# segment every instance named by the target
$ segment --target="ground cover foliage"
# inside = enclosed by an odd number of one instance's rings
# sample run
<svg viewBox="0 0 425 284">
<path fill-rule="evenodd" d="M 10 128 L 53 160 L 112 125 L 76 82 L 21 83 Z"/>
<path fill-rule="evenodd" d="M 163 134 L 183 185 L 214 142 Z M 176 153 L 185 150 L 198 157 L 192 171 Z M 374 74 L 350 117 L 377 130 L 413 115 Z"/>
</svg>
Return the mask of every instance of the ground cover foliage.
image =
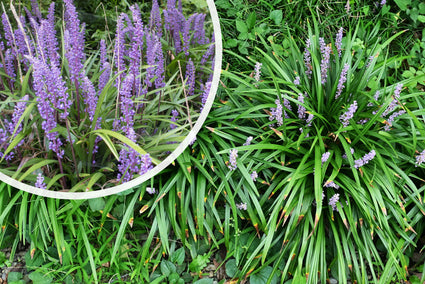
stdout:
<svg viewBox="0 0 425 284">
<path fill-rule="evenodd" d="M 86 201 L 61 201 L 32 196 L 3 185 L 0 202 L 1 245 L 16 249 L 23 241 L 27 246 L 27 266 L 32 272 L 50 275 L 52 282 L 91 282 L 212 283 L 213 279 L 205 272 L 208 264 L 214 264 L 218 272 L 224 270 L 227 281 L 259 283 L 323 283 L 332 278 L 342 283 L 349 281 L 359 283 L 420 283 L 424 281 L 423 233 L 425 173 L 424 166 L 424 82 L 421 58 L 424 26 L 406 13 L 414 6 L 399 7 L 401 1 L 389 2 L 349 1 L 349 10 L 345 2 L 215 0 L 220 15 L 225 47 L 225 68 L 215 104 L 195 142 L 165 171 L 139 187 L 116 196 Z"/>
</svg>

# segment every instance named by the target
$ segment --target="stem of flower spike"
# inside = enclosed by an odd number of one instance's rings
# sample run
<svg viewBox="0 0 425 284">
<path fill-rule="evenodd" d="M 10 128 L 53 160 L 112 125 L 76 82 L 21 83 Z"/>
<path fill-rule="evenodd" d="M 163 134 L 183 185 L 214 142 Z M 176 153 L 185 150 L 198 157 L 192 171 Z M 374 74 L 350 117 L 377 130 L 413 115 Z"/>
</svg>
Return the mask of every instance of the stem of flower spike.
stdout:
<svg viewBox="0 0 425 284">
<path fill-rule="evenodd" d="M 63 189 L 65 190 L 66 188 L 66 182 L 65 177 L 61 177 L 60 179 L 60 183 L 61 183 Z M 62 161 L 60 157 L 58 156 L 59 167 L 60 169 L 61 174 L 63 174 L 63 170 Z"/>
<path fill-rule="evenodd" d="M 184 79 L 182 74 L 181 63 L 180 65 L 180 60 L 178 60 L 178 64 L 180 73 L 180 77 L 183 84 L 183 93 L 184 91 L 186 105 L 188 118 L 191 129 L 192 127 L 192 122 L 190 114 L 190 110 L 188 102 L 187 93 L 185 86 Z"/>
<path fill-rule="evenodd" d="M 72 141 L 71 136 L 69 124 L 69 120 L 67 118 L 65 122 L 68 134 L 68 138 L 70 142 L 71 146 L 72 157 L 73 157 L 74 164 L 76 168 L 76 173 L 78 180 L 79 178 L 79 174 L 77 168 L 77 163 L 74 150 Z"/>
</svg>

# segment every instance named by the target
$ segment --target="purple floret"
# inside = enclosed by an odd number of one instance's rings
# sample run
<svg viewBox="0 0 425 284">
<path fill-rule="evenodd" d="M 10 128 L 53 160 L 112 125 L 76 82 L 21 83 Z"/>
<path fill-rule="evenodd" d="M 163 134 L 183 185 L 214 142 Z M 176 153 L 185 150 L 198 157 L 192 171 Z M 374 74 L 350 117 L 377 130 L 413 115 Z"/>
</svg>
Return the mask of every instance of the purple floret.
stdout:
<svg viewBox="0 0 425 284">
<path fill-rule="evenodd" d="M 334 194 L 329 200 L 329 203 L 328 203 L 332 208 L 333 211 L 337 211 L 337 203 L 339 200 L 339 193 Z"/>
<path fill-rule="evenodd" d="M 425 163 L 425 150 L 423 150 L 420 154 L 416 156 L 416 158 L 415 167 L 416 167 L 420 166 L 424 161 Z"/>
<path fill-rule="evenodd" d="M 235 170 L 237 167 L 237 163 L 236 159 L 238 156 L 238 151 L 237 149 L 233 149 L 228 153 L 230 153 L 229 158 L 229 163 L 228 168 L 231 170 Z"/>
<path fill-rule="evenodd" d="M 305 119 L 306 113 L 306 108 L 302 105 L 300 105 L 304 103 L 304 98 L 305 98 L 303 94 L 301 93 L 299 93 L 298 96 L 298 102 L 299 100 L 300 104 L 298 104 L 298 117 L 301 119 Z"/>
<path fill-rule="evenodd" d="M 340 120 L 343 126 L 343 127 L 347 127 L 349 124 L 349 120 L 353 118 L 354 116 L 354 114 L 357 109 L 357 101 L 354 101 L 353 104 L 351 104 L 349 108 L 345 113 L 340 116 Z"/>
<path fill-rule="evenodd" d="M 341 57 L 342 51 L 342 41 L 343 33 L 343 29 L 344 28 L 340 27 L 336 36 L 335 43 L 336 49 L 337 47 L 338 56 Z"/>
<path fill-rule="evenodd" d="M 270 121 L 272 121 L 276 119 L 277 121 L 278 126 L 284 125 L 283 124 L 283 108 L 281 104 L 279 99 L 277 99 L 275 100 L 276 108 L 271 108 L 271 115 L 269 118 Z"/>
<path fill-rule="evenodd" d="M 360 159 L 354 161 L 355 165 L 353 166 L 357 169 L 367 164 L 374 158 L 376 154 L 375 150 L 371 150 L 370 152 L 366 154 Z"/>
<path fill-rule="evenodd" d="M 42 189 L 46 189 L 46 184 L 44 182 L 44 178 L 42 174 L 40 172 L 37 177 L 37 179 L 35 183 L 35 187 Z"/>
<path fill-rule="evenodd" d="M 322 165 L 328 160 L 330 156 L 330 152 L 326 152 L 322 155 L 321 159 Z"/>
<path fill-rule="evenodd" d="M 193 62 L 192 59 L 189 59 L 186 66 L 186 72 L 185 76 L 186 86 L 187 89 L 186 89 L 188 96 L 192 96 L 194 94 L 195 86 L 195 67 Z"/>
<path fill-rule="evenodd" d="M 65 27 L 67 32 L 67 36 L 65 36 L 66 51 L 65 55 L 68 59 L 70 76 L 72 81 L 78 80 L 80 74 L 83 68 L 83 63 L 81 62 L 85 59 L 84 48 L 85 43 L 84 36 L 84 31 L 81 26 L 79 21 L 77 12 L 72 0 L 64 0 L 65 8 Z"/>
<path fill-rule="evenodd" d="M 254 181 L 256 181 L 256 179 L 258 176 L 257 172 L 255 171 L 253 171 L 250 176 L 252 177 L 250 178 Z"/>
<path fill-rule="evenodd" d="M 247 146 L 251 144 L 251 142 L 253 139 L 252 135 L 251 137 L 250 135 L 249 137 L 247 137 L 246 141 L 243 145 L 243 146 Z"/>
<path fill-rule="evenodd" d="M 174 123 L 177 122 L 179 113 L 178 112 L 177 110 L 173 109 L 172 111 L 172 115 L 171 122 L 172 122 L 170 126 L 171 129 L 174 129 L 178 126 Z"/>
<path fill-rule="evenodd" d="M 336 99 L 340 96 L 344 87 L 344 84 L 347 80 L 347 73 L 349 69 L 349 64 L 345 64 L 344 67 L 341 72 L 339 81 L 335 98 Z"/>
</svg>

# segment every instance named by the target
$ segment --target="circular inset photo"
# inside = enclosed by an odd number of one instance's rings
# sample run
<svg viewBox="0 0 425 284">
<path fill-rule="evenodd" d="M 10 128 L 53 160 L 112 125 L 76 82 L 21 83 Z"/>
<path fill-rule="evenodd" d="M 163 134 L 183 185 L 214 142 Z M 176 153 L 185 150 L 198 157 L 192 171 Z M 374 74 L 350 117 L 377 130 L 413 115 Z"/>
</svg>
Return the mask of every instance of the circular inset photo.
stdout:
<svg viewBox="0 0 425 284">
<path fill-rule="evenodd" d="M 16 188 L 43 196 L 67 199 L 82 199 L 99 197 L 121 192 L 135 186 L 152 177 L 166 167 L 189 145 L 193 143 L 212 105 L 220 77 L 222 50 L 218 17 L 212 0 L 161 0 L 129 2 L 128 7 L 106 7 L 112 3 L 97 1 L 37 1 L 18 1 L 2 6 L 2 21 L 0 35 L 0 179 Z"/>
</svg>

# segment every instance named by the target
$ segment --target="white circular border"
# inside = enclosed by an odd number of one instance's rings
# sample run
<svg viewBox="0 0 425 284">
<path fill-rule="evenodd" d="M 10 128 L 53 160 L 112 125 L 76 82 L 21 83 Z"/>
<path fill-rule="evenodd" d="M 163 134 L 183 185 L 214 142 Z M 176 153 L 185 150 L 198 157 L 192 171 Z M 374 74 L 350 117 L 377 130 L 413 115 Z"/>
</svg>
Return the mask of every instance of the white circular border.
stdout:
<svg viewBox="0 0 425 284">
<path fill-rule="evenodd" d="M 210 13 L 213 26 L 215 41 L 215 56 L 213 78 L 209 94 L 200 116 L 192 129 L 187 136 L 169 156 L 158 165 L 147 173 L 126 183 L 106 189 L 87 192 L 65 192 L 45 190 L 19 182 L 0 172 L 0 180 L 14 187 L 27 192 L 45 197 L 61 199 L 69 199 L 76 200 L 98 198 L 116 194 L 135 187 L 148 180 L 160 172 L 169 165 L 183 152 L 190 142 L 194 140 L 197 134 L 205 121 L 213 103 L 218 86 L 221 72 L 222 60 L 222 38 L 218 14 L 213 0 L 206 0 Z"/>
</svg>

